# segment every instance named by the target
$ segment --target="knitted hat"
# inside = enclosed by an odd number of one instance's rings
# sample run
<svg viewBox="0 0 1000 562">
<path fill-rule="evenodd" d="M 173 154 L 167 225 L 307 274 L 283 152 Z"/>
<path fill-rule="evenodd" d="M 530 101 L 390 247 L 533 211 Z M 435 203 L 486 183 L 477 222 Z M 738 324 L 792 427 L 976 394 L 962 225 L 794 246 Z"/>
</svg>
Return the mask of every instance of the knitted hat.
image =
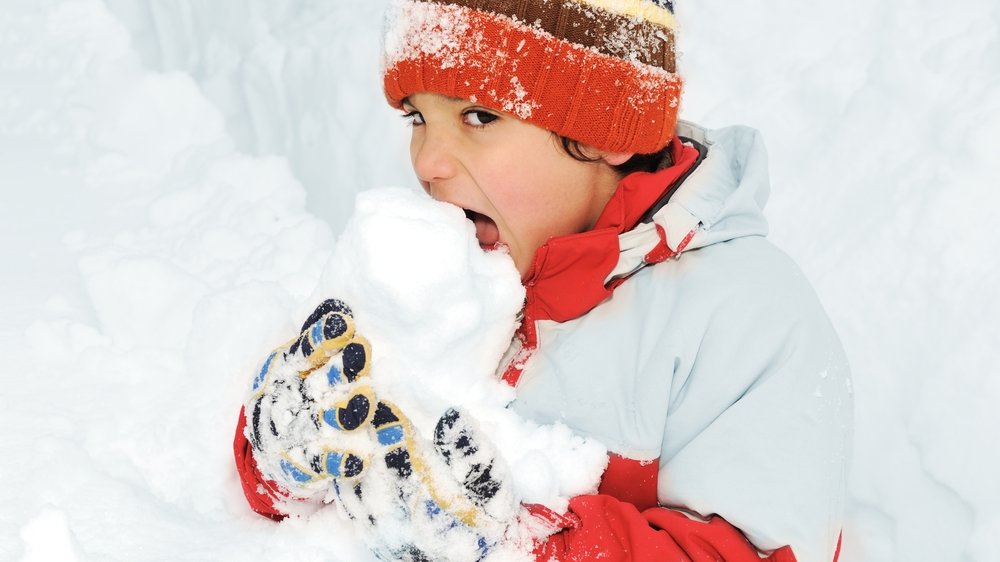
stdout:
<svg viewBox="0 0 1000 562">
<path fill-rule="evenodd" d="M 521 119 L 599 149 L 617 152 L 651 153 L 660 150 L 673 137 L 682 83 L 675 71 L 673 6 L 671 0 L 395 0 L 388 13 L 384 58 L 384 90 L 390 105 L 399 108 L 406 97 L 417 92 L 431 92 L 459 98 L 516 115 Z"/>
</svg>

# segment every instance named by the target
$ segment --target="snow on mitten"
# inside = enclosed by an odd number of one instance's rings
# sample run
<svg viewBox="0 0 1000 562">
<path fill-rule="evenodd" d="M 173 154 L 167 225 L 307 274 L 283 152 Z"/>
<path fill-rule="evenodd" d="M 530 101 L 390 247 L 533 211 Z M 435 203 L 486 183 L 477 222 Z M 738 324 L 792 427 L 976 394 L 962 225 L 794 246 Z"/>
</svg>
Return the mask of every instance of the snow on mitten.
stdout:
<svg viewBox="0 0 1000 562">
<path fill-rule="evenodd" d="M 364 468 L 365 450 L 371 448 L 368 437 L 352 437 L 351 433 L 369 424 L 374 410 L 374 395 L 367 381 L 371 346 L 355 330 L 352 312 L 342 301 L 331 299 L 321 304 L 304 323 L 300 335 L 269 355 L 255 378 L 246 404 L 247 432 L 257 464 L 265 476 L 275 481 L 294 497 L 302 498 L 323 497 L 330 490 L 330 477 L 357 477 Z"/>
<path fill-rule="evenodd" d="M 502 465 L 490 443 L 479 435 L 471 420 L 450 409 L 436 423 L 432 442 L 422 437 L 398 407 L 378 399 L 369 378 L 370 344 L 356 332 L 351 310 L 339 300 L 327 300 L 310 315 L 298 337 L 271 353 L 254 379 L 246 406 L 247 432 L 259 469 L 297 499 L 334 500 L 338 507 L 356 522 L 358 531 L 375 552 L 390 559 L 419 560 L 479 560 L 490 553 L 522 511 Z"/>
<path fill-rule="evenodd" d="M 399 410 L 388 403 L 379 402 L 371 423 L 382 451 L 376 454 L 362 477 L 353 479 L 334 478 L 338 507 L 354 520 L 374 552 L 384 559 L 421 561 L 454 560 L 468 561 L 485 559 L 492 551 L 495 545 L 504 540 L 521 509 L 513 494 L 506 471 L 489 442 L 481 437 L 470 419 L 453 409 L 448 410 L 436 423 L 433 444 L 422 438 Z"/>
</svg>

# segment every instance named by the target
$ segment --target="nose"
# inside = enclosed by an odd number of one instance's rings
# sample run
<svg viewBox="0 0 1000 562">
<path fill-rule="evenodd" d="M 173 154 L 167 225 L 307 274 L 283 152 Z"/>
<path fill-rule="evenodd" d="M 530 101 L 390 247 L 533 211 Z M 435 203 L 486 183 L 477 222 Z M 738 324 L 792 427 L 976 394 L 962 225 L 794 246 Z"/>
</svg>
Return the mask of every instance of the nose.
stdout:
<svg viewBox="0 0 1000 562">
<path fill-rule="evenodd" d="M 445 133 L 425 125 L 418 134 L 415 130 L 410 145 L 412 165 L 416 175 L 429 191 L 436 184 L 454 177 L 457 169 L 457 163 L 452 144 Z"/>
</svg>

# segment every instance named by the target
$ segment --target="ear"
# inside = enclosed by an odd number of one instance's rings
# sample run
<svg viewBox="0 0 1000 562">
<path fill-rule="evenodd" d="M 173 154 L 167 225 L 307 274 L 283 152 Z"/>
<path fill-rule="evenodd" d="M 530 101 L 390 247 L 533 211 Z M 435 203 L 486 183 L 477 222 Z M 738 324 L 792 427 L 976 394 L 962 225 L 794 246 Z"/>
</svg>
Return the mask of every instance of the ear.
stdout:
<svg viewBox="0 0 1000 562">
<path fill-rule="evenodd" d="M 580 143 L 580 148 L 583 154 L 596 158 L 612 166 L 617 166 L 626 162 L 636 153 L 632 152 L 613 152 L 597 149 L 590 145 Z"/>
<path fill-rule="evenodd" d="M 616 166 L 626 163 L 635 153 L 633 152 L 608 152 L 602 154 L 601 158 L 607 163 L 612 166 Z"/>
</svg>

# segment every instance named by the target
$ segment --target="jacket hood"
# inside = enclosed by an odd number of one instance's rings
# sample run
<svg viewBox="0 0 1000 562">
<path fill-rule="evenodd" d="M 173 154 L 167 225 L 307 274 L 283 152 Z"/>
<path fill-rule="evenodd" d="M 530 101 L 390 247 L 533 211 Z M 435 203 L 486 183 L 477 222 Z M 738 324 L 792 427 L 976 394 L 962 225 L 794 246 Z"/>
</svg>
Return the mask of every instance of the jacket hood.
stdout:
<svg viewBox="0 0 1000 562">
<path fill-rule="evenodd" d="M 708 148 L 707 156 L 672 197 L 669 204 L 674 204 L 696 219 L 700 229 L 687 248 L 692 249 L 751 235 L 766 236 L 769 227 L 762 213 L 770 192 L 766 150 L 759 132 L 749 127 L 737 126 L 711 131 L 683 122 L 678 129 L 679 136 L 701 143 Z"/>
<path fill-rule="evenodd" d="M 745 236 L 757 235 L 766 236 L 768 229 L 762 210 L 769 193 L 766 150 L 758 132 L 751 128 L 739 126 L 710 131 L 686 122 L 680 122 L 677 133 L 686 146 L 699 150 L 699 159 L 681 178 L 648 212 L 644 219 L 619 237 L 619 260 L 605 282 L 619 282 L 646 266 L 676 257 L 682 252 Z M 652 174 L 651 181 L 666 170 Z M 631 180 L 636 174 L 623 180 L 623 184 Z"/>
</svg>

